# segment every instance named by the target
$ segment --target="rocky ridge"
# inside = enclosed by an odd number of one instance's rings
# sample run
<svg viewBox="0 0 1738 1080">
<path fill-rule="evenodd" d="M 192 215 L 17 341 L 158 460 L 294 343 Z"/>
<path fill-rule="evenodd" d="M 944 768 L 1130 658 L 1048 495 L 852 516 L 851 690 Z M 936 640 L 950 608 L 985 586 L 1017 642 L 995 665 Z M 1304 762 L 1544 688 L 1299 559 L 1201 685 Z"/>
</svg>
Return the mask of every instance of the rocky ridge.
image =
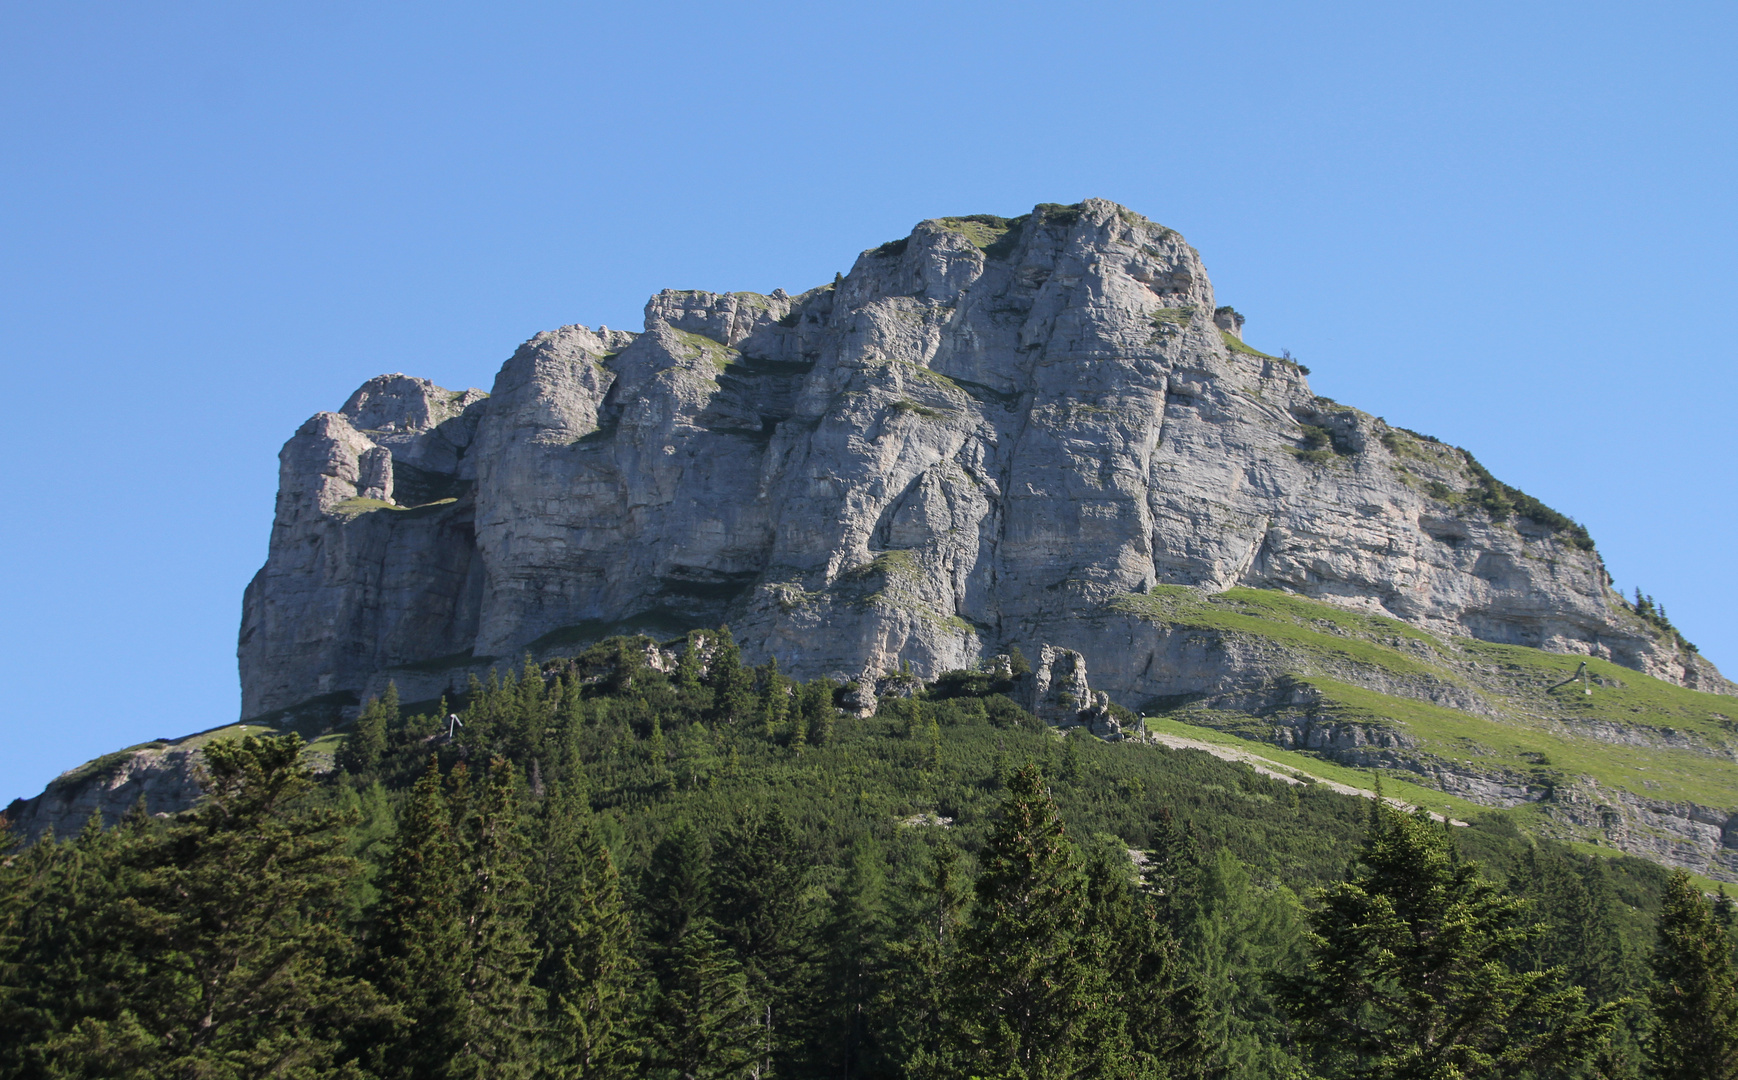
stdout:
<svg viewBox="0 0 1738 1080">
<path fill-rule="evenodd" d="M 799 296 L 665 291 L 648 302 L 642 334 L 572 326 L 534 336 L 505 363 L 488 396 L 399 375 L 371 379 L 338 412 L 317 414 L 285 445 L 269 558 L 246 593 L 240 645 L 244 716 L 261 716 L 323 695 L 366 696 L 390 679 L 432 693 L 491 658 L 554 650 L 619 630 L 671 631 L 728 621 L 751 659 L 775 654 L 788 671 L 860 680 L 905 665 L 926 676 L 1017 646 L 1061 645 L 1087 654 L 1118 701 L 1175 692 L 1176 672 L 1157 668 L 1167 632 L 1127 610 L 1127 598 L 1178 585 L 1209 595 L 1237 586 L 1290 591 L 1354 610 L 1388 614 L 1422 630 L 1608 659 L 1681 685 L 1729 690 L 1712 666 L 1649 626 L 1618 597 L 1583 530 L 1492 480 L 1468 454 L 1312 394 L 1302 369 L 1241 342 L 1242 316 L 1218 306 L 1198 254 L 1174 232 L 1102 199 L 1041 208 L 1022 218 L 937 219 L 860 256 L 849 275 Z M 1216 684 L 1246 677 L 1234 666 L 1203 676 Z"/>
<path fill-rule="evenodd" d="M 848 702 L 861 711 L 944 671 L 983 665 L 1002 674 L 1013 649 L 1039 661 L 1020 694 L 1046 720 L 1116 738 L 1125 728 L 1111 701 L 1355 766 L 1381 768 L 1479 803 L 1535 813 L 1543 829 L 1738 880 L 1738 772 L 1725 701 L 1735 688 L 1660 619 L 1618 596 L 1585 530 L 1488 474 L 1468 453 L 1313 394 L 1302 367 L 1242 342 L 1243 316 L 1218 304 L 1198 254 L 1174 232 L 1110 202 L 1091 200 L 1015 218 L 942 218 L 860 255 L 849 274 L 800 295 L 665 291 L 648 301 L 642 333 L 570 325 L 532 337 L 504 364 L 488 394 L 394 374 L 369 380 L 337 412 L 316 414 L 285 444 L 268 560 L 246 591 L 239 648 L 245 717 L 306 728 L 310 714 L 337 717 L 393 680 L 407 699 L 431 698 L 500 663 L 570 654 L 605 635 L 644 632 L 656 639 L 727 621 L 751 663 L 775 655 L 786 672 L 853 683 Z M 1586 662 L 1579 698 L 1551 685 Z M 1591 747 L 1609 747 L 1629 764 L 1612 769 Z"/>
</svg>

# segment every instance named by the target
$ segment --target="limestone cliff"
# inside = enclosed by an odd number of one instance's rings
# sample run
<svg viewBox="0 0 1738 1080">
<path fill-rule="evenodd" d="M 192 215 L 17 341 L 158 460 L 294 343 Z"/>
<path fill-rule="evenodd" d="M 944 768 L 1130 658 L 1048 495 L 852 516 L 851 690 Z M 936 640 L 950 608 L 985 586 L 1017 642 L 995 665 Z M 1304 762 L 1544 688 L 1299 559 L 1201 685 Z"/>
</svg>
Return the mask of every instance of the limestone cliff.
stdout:
<svg viewBox="0 0 1738 1080">
<path fill-rule="evenodd" d="M 397 680 L 407 697 L 433 696 L 492 658 L 551 652 L 625 629 L 658 633 L 729 622 L 750 660 L 772 655 L 797 676 L 872 677 L 905 664 L 924 677 L 1018 647 L 1035 657 L 1046 644 L 1077 651 L 1091 663 L 1094 688 L 1128 704 L 1270 684 L 1275 672 L 1255 650 L 1199 649 L 1142 601 L 1183 587 L 1205 597 L 1236 587 L 1284 590 L 1440 634 L 1600 658 L 1684 686 L 1731 693 L 1712 665 L 1622 601 L 1580 527 L 1495 481 L 1466 453 L 1313 394 L 1301 368 L 1242 343 L 1242 316 L 1219 305 L 1198 254 L 1177 233 L 1107 201 L 1091 200 L 1007 220 L 985 216 L 924 221 L 907 237 L 861 253 L 849 275 L 800 295 L 665 291 L 649 301 L 642 334 L 572 326 L 534 336 L 505 363 L 487 396 L 396 374 L 368 381 L 338 412 L 315 415 L 285 446 L 268 560 L 246 591 L 239 650 L 245 717 L 262 716 L 319 696 L 350 701 Z"/>
</svg>

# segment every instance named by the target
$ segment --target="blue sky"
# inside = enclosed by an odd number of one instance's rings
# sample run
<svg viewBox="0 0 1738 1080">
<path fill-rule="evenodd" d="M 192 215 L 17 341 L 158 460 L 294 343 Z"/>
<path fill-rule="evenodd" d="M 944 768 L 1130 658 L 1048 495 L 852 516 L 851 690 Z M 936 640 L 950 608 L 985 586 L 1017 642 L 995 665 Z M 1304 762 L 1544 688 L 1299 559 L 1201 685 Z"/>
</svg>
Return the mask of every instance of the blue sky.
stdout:
<svg viewBox="0 0 1738 1080">
<path fill-rule="evenodd" d="M 242 588 L 265 556 L 279 445 L 313 411 L 336 408 L 365 377 L 397 370 L 484 389 L 516 342 L 573 321 L 638 329 L 644 300 L 661 287 L 800 291 L 924 218 L 1109 197 L 1181 231 L 1203 254 L 1221 300 L 1246 313 L 1250 342 L 1308 363 L 1316 391 L 1470 449 L 1499 477 L 1588 524 L 1621 588 L 1644 587 L 1708 656 L 1738 674 L 1734 342 L 1737 7 L 1727 4 L 880 3 L 876 4 L 95 4 L 69 1 L 0 5 L 0 358 L 7 380 L 0 477 L 0 678 L 5 679 L 0 799 L 36 793 L 57 772 L 122 745 L 225 723 L 239 707 L 233 648 Z"/>
</svg>

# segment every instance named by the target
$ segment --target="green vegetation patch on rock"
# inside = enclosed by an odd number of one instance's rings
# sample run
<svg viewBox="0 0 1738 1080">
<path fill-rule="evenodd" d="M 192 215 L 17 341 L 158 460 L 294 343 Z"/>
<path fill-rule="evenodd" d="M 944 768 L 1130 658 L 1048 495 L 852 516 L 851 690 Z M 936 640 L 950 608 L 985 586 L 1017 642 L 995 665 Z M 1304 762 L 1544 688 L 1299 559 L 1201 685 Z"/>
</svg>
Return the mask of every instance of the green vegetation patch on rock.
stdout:
<svg viewBox="0 0 1738 1080">
<path fill-rule="evenodd" d="M 1248 345 L 1235 335 L 1221 328 L 1220 333 L 1222 339 L 1226 345 L 1233 353 L 1251 356 L 1262 359 L 1286 362 L 1281 358 L 1267 354 Z"/>
<path fill-rule="evenodd" d="M 1438 639 L 1396 619 L 1350 611 L 1306 598 L 1271 590 L 1235 588 L 1210 597 L 1184 586 L 1154 586 L 1147 594 L 1122 594 L 1110 601 L 1110 609 L 1149 621 L 1263 639 L 1304 656 L 1328 658 L 1379 668 L 1392 674 L 1458 682 L 1458 678 L 1443 666 L 1415 655 L 1441 649 Z M 1408 640 L 1425 647 L 1403 650 L 1395 646 Z"/>
<path fill-rule="evenodd" d="M 720 372 L 724 371 L 738 355 L 737 351 L 720 342 L 700 334 L 677 329 L 671 331 L 680 338 L 683 343 L 696 351 L 693 358 L 706 360 Z"/>
</svg>

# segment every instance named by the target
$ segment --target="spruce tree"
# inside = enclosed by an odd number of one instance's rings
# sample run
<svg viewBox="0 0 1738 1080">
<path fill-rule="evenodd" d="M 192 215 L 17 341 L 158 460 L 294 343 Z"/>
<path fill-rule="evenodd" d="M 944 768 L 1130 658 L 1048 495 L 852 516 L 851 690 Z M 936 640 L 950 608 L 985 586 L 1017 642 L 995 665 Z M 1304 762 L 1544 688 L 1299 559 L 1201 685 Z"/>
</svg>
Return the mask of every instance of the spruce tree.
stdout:
<svg viewBox="0 0 1738 1080">
<path fill-rule="evenodd" d="M 118 856 L 121 842 L 134 840 L 130 828 L 104 830 L 99 812 L 94 812 L 79 835 L 71 842 L 58 842 L 51 832 L 0 866 L 11 894 L 6 957 L 0 971 L 0 1030 L 8 1034 L 0 1042 L 0 1076 L 22 1080 L 48 1076 L 49 1045 L 85 1017 L 116 1015 L 125 1004 L 118 996 L 128 980 L 116 977 L 113 927 L 106 923 L 106 912 L 127 884 L 131 873 Z"/>
<path fill-rule="evenodd" d="M 971 922 L 961 934 L 952 977 L 958 1049 L 972 1074 L 1016 1078 L 1080 1076 L 1097 1070 L 1107 1023 L 1105 971 L 1099 966 L 1086 924 L 1086 881 L 1079 853 L 1067 838 L 1059 811 L 1036 765 L 1027 765 L 1008 779 L 1009 794 L 981 855 Z"/>
<path fill-rule="evenodd" d="M 710 852 L 702 836 L 687 822 L 679 820 L 663 837 L 652 852 L 643 890 L 643 934 L 647 949 L 647 962 L 654 974 L 661 977 L 670 970 L 671 957 L 688 930 L 708 917 L 710 901 Z"/>
<path fill-rule="evenodd" d="M 353 925 L 363 923 L 366 912 L 372 911 L 379 902 L 379 879 L 385 863 L 390 859 L 396 824 L 388 792 L 379 780 L 360 788 L 341 786 L 337 793 L 337 807 L 347 815 L 355 818 L 357 824 L 350 829 L 346 853 L 359 861 L 363 871 L 353 880 L 347 907 L 347 922 Z"/>
<path fill-rule="evenodd" d="M 660 718 L 654 717 L 652 721 L 651 732 L 646 744 L 646 754 L 652 786 L 659 791 L 668 792 L 675 790 L 676 778 L 670 768 L 670 760 L 671 756 Z"/>
<path fill-rule="evenodd" d="M 803 859 L 787 817 L 776 804 L 768 810 L 744 814 L 724 834 L 719 847 L 715 902 L 719 932 L 743 965 L 762 1026 L 762 1070 L 770 1069 L 774 1060 L 787 1063 L 802 1041 L 814 1016 L 814 941 L 810 910 L 803 904 Z"/>
<path fill-rule="evenodd" d="M 402 1077 L 406 1080 L 444 1076 L 469 1024 L 464 978 L 469 966 L 470 943 L 461 906 L 464 867 L 437 761 L 431 758 L 426 772 L 416 784 L 398 825 L 396 846 L 383 876 L 375 981 L 412 1024 L 397 1040 L 380 1036 L 374 1071 L 384 1078 Z"/>
<path fill-rule="evenodd" d="M 660 979 L 651 1004 L 645 1065 L 647 1074 L 657 1080 L 708 1080 L 743 1077 L 759 1058 L 760 1043 L 755 1004 L 750 1000 L 745 979 L 728 946 L 714 934 L 707 920 L 689 926 L 667 957 L 667 973 Z"/>
<path fill-rule="evenodd" d="M 1205 1043 L 1213 1048 L 1213 1068 L 1219 1073 L 1251 1079 L 1289 1076 L 1301 1064 L 1285 1048 L 1288 1041 L 1275 999 L 1260 974 L 1269 971 L 1292 971 L 1302 964 L 1306 924 L 1298 898 L 1281 885 L 1259 890 L 1234 854 L 1222 848 L 1201 861 L 1199 877 L 1194 881 L 1190 915 L 1177 940 L 1188 961 L 1189 992 L 1178 1001 L 1179 1022 L 1198 1024 Z"/>
<path fill-rule="evenodd" d="M 1162 919 L 1156 897 L 1144 885 L 1124 843 L 1113 837 L 1104 837 L 1087 853 L 1087 930 L 1094 963 L 1102 973 L 1107 996 L 1099 1026 L 1096 1069 L 1106 1075 L 1174 1080 L 1209 1075 L 1211 1041 L 1199 1003 L 1201 988 L 1186 969 L 1177 943 Z M 1260 1073 L 1237 1069 L 1225 1074 L 1252 1078 Z"/>
<path fill-rule="evenodd" d="M 378 699 L 370 699 L 362 709 L 349 736 L 344 740 L 337 755 L 337 765 L 353 776 L 364 779 L 371 779 L 378 769 L 386 748 L 389 725 L 389 713 L 395 717 L 397 712 L 397 696 L 395 683 L 389 686 L 390 708 L 386 702 Z"/>
<path fill-rule="evenodd" d="M 535 928 L 541 960 L 535 982 L 546 996 L 546 1073 L 561 1080 L 596 1080 L 630 1076 L 638 1054 L 631 1030 L 637 970 L 632 954 L 633 939 L 613 860 L 598 834 L 580 777 L 556 787 L 538 810 Z"/>
<path fill-rule="evenodd" d="M 911 1080 L 940 1080 L 958 1075 L 959 1052 L 955 1051 L 954 992 L 950 979 L 970 889 L 958 850 L 943 836 L 934 847 L 927 873 L 906 891 L 907 905 L 898 917 L 902 928 L 898 939 L 888 944 L 889 968 L 886 985 L 875 1000 L 878 1026 L 893 1045 L 893 1054 Z"/>
<path fill-rule="evenodd" d="M 776 657 L 771 657 L 759 672 L 762 685 L 760 706 L 763 725 L 763 733 L 769 742 L 775 740 L 778 731 L 785 721 L 789 707 L 788 680 L 780 674 Z"/>
<path fill-rule="evenodd" d="M 716 647 L 711 662 L 709 681 L 715 693 L 714 718 L 720 723 L 736 723 L 749 721 L 755 709 L 753 694 L 754 676 L 752 670 L 742 667 L 740 651 L 728 627 L 724 626 L 718 631 Z"/>
<path fill-rule="evenodd" d="M 1456 1076 L 1512 1077 L 1537 1068 L 1570 1070 L 1596 1053 L 1616 1023 L 1616 1006 L 1587 1007 L 1582 989 L 1568 984 L 1561 969 L 1519 970 L 1517 952 L 1544 932 L 1530 917 L 1526 903 L 1481 877 L 1476 863 L 1460 860 L 1445 829 L 1422 812 L 1403 816 L 1378 802 L 1373 804 L 1371 829 L 1350 879 L 1322 892 L 1321 905 L 1311 916 L 1310 955 L 1306 972 L 1277 980 L 1295 1032 L 1326 1076 L 1412 1080 Z"/>
<path fill-rule="evenodd" d="M 739 1076 L 746 1065 L 757 1060 L 761 1030 L 742 969 L 728 945 L 719 938 L 709 914 L 711 892 L 709 851 L 700 833 L 684 822 L 678 822 L 654 848 L 643 891 L 647 966 L 652 975 L 644 1006 L 647 1018 L 643 1066 L 649 1076 L 674 1079 Z"/>
<path fill-rule="evenodd" d="M 686 636 L 684 649 L 677 658 L 674 680 L 677 689 L 685 694 L 693 694 L 700 690 L 703 671 L 701 652 L 705 634 L 701 631 L 690 631 Z"/>
<path fill-rule="evenodd" d="M 827 1076 L 848 1077 L 885 1075 L 892 1065 L 877 1006 L 888 986 L 889 962 L 887 951 L 893 928 L 886 875 L 886 864 L 879 845 L 869 835 L 856 839 L 847 856 L 845 877 L 836 896 L 822 936 L 827 943 L 825 996 L 832 1014 L 822 1018 L 814 1035 L 823 1057 L 817 1064 Z"/>
<path fill-rule="evenodd" d="M 342 926 L 342 909 L 358 865 L 344 854 L 346 819 L 328 811 L 309 811 L 302 805 L 313 784 L 298 736 L 220 739 L 203 747 L 206 798 L 195 811 L 162 828 L 133 825 L 117 846 L 122 887 L 97 914 L 97 983 L 113 993 L 111 1007 L 92 1010 L 46 1045 L 50 1075 L 140 1077 L 327 1076 L 355 1071 L 347 1046 L 356 1026 L 387 1018 L 375 989 L 350 974 L 353 945 Z"/>
<path fill-rule="evenodd" d="M 822 678 L 809 682 L 803 687 L 801 707 L 808 744 L 819 747 L 829 745 L 833 737 L 833 730 L 837 711 L 834 705 L 834 694 L 838 685 L 831 680 Z"/>
<path fill-rule="evenodd" d="M 696 721 L 690 723 L 682 733 L 678 753 L 679 779 L 691 790 L 709 784 L 717 767 L 715 733 Z"/>
<path fill-rule="evenodd" d="M 1660 1080 L 1731 1080 L 1738 1075 L 1738 988 L 1735 984 L 1731 941 L 1724 925 L 1684 870 L 1673 872 L 1663 899 L 1652 966 L 1655 979 L 1650 997 L 1653 1017 L 1647 1046 L 1652 1075 Z"/>
<path fill-rule="evenodd" d="M 538 957 L 529 924 L 534 896 L 527 874 L 529 859 L 519 816 L 514 769 L 507 760 L 492 759 L 486 784 L 473 815 L 458 822 L 460 830 L 469 834 L 471 863 L 459 899 L 467 934 L 466 952 L 469 965 L 462 978 L 467 1005 L 463 1015 L 463 1041 L 448 1074 L 457 1077 L 531 1077 L 536 1063 L 535 1035 L 542 997 L 530 979 Z"/>
</svg>

